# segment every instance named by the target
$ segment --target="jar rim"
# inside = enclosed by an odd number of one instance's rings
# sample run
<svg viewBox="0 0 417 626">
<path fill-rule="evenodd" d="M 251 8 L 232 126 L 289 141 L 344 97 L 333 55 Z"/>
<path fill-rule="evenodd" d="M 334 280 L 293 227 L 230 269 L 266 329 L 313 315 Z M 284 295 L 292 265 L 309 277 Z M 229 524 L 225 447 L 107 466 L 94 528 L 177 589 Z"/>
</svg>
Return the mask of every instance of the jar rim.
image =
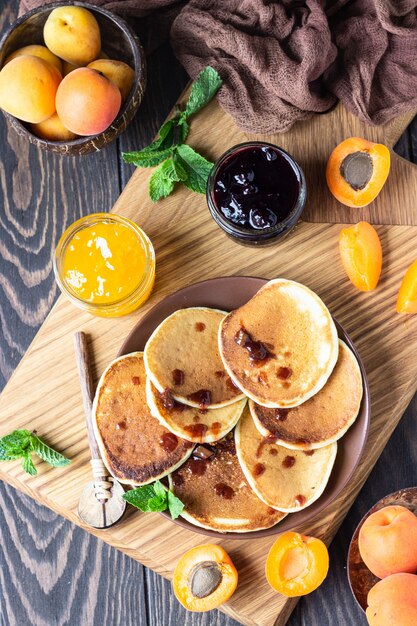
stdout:
<svg viewBox="0 0 417 626">
<path fill-rule="evenodd" d="M 208 177 L 206 189 L 206 198 L 209 210 L 212 216 L 216 222 L 227 234 L 245 239 L 249 242 L 259 240 L 268 240 L 285 233 L 292 229 L 302 214 L 305 204 L 307 192 L 306 187 L 306 181 L 304 173 L 297 161 L 287 152 L 282 148 L 270 142 L 254 140 L 237 144 L 225 151 L 214 164 L 212 169 Z M 290 212 L 285 218 L 273 226 L 265 229 L 259 229 L 242 227 L 229 220 L 222 214 L 217 205 L 214 198 L 214 187 L 217 175 L 225 160 L 233 154 L 251 146 L 256 147 L 268 147 L 272 148 L 282 155 L 290 166 L 296 177 L 299 184 L 299 191 L 294 204 Z"/>
<path fill-rule="evenodd" d="M 68 226 L 61 236 L 56 247 L 53 259 L 53 268 L 56 281 L 62 293 L 66 295 L 74 304 L 83 309 L 87 309 L 101 311 L 106 311 L 126 305 L 146 291 L 155 274 L 155 252 L 151 241 L 144 231 L 133 221 L 123 216 L 117 215 L 112 213 L 98 212 L 80 218 Z M 63 278 L 61 268 L 68 245 L 76 234 L 85 228 L 100 223 L 115 223 L 124 225 L 134 232 L 145 254 L 145 265 L 143 273 L 137 286 L 130 292 L 117 300 L 113 300 L 110 302 L 95 303 L 80 297 L 74 292 L 71 289 Z"/>
</svg>

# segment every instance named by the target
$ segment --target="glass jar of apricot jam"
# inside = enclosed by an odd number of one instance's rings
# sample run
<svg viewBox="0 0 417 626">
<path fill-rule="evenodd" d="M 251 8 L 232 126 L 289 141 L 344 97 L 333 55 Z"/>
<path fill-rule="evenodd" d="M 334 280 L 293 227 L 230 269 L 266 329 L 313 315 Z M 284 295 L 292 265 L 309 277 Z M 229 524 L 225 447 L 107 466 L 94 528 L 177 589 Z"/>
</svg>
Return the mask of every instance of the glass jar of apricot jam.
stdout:
<svg viewBox="0 0 417 626">
<path fill-rule="evenodd" d="M 153 288 L 155 277 L 155 253 L 151 242 L 142 229 L 129 219 L 108 213 L 97 213 L 79 219 L 66 230 L 59 240 L 54 259 L 54 273 L 59 288 L 75 305 L 91 314 L 104 317 L 116 317 L 128 314 L 142 305 L 149 297 Z"/>
<path fill-rule="evenodd" d="M 299 220 L 306 201 L 306 183 L 304 174 L 300 166 L 287 152 L 271 143 L 253 141 L 236 145 L 223 154 L 215 164 L 208 178 L 206 196 L 209 209 L 216 223 L 235 241 L 242 244 L 254 246 L 261 246 L 274 243 L 286 236 Z"/>
</svg>

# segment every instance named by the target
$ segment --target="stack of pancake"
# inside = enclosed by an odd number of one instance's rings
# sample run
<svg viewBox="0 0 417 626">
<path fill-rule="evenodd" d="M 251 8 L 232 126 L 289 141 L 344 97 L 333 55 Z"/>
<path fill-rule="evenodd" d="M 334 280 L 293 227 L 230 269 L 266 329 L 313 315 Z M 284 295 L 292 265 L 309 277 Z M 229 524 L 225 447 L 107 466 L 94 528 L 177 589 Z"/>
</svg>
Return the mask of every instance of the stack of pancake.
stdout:
<svg viewBox="0 0 417 626">
<path fill-rule="evenodd" d="M 201 307 L 178 310 L 162 322 L 151 335 L 144 350 L 119 358 L 108 367 L 99 381 L 93 408 L 97 438 L 103 458 L 109 470 L 119 481 L 135 485 L 143 485 L 168 475 L 169 487 L 186 504 L 182 514 L 190 523 L 222 532 L 254 531 L 276 525 L 286 514 L 306 508 L 321 495 L 328 481 L 337 453 L 337 441 L 353 423 L 359 411 L 362 395 L 362 378 L 355 356 L 338 337 L 332 317 L 318 296 L 301 284 L 282 279 L 269 281 L 248 303 L 230 313 Z"/>
</svg>

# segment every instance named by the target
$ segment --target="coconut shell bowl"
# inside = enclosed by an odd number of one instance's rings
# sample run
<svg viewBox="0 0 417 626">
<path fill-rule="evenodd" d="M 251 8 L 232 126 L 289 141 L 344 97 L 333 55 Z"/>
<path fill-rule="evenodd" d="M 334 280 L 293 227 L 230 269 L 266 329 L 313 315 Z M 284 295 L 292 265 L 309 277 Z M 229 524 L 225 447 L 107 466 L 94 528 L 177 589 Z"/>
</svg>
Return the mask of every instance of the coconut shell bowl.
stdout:
<svg viewBox="0 0 417 626">
<path fill-rule="evenodd" d="M 73 5 L 86 8 L 93 14 L 97 21 L 101 32 L 102 50 L 109 58 L 125 62 L 134 69 L 135 75 L 132 87 L 115 120 L 105 131 L 95 135 L 78 137 L 70 141 L 51 141 L 36 136 L 30 129 L 28 124 L 3 111 L 10 124 L 20 136 L 26 137 L 29 142 L 52 152 L 68 155 L 80 155 L 100 150 L 122 133 L 134 116 L 142 100 L 146 83 L 146 75 L 145 56 L 141 45 L 137 37 L 131 28 L 123 19 L 104 9 L 82 2 L 71 2 L 65 1 L 46 5 L 32 10 L 17 19 L 6 32 L 0 43 L 0 68 L 11 53 L 20 48 L 32 44 L 44 44 L 43 37 L 43 27 L 50 13 L 57 7 Z"/>
</svg>

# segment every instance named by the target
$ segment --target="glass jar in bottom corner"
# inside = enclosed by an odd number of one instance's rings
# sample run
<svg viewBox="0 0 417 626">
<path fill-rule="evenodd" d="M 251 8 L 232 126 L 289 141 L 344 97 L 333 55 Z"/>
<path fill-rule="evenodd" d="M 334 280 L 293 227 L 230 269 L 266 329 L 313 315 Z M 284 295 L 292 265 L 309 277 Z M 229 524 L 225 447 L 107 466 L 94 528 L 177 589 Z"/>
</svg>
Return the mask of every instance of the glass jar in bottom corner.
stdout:
<svg viewBox="0 0 417 626">
<path fill-rule="evenodd" d="M 117 215 L 105 213 L 96 213 L 82 218 L 73 223 L 63 234 L 58 242 L 53 262 L 56 281 L 62 293 L 74 304 L 81 309 L 93 315 L 104 317 L 119 317 L 132 312 L 145 303 L 152 291 L 155 279 L 155 255 L 153 246 L 150 240 L 141 228 L 129 219 Z"/>
</svg>

